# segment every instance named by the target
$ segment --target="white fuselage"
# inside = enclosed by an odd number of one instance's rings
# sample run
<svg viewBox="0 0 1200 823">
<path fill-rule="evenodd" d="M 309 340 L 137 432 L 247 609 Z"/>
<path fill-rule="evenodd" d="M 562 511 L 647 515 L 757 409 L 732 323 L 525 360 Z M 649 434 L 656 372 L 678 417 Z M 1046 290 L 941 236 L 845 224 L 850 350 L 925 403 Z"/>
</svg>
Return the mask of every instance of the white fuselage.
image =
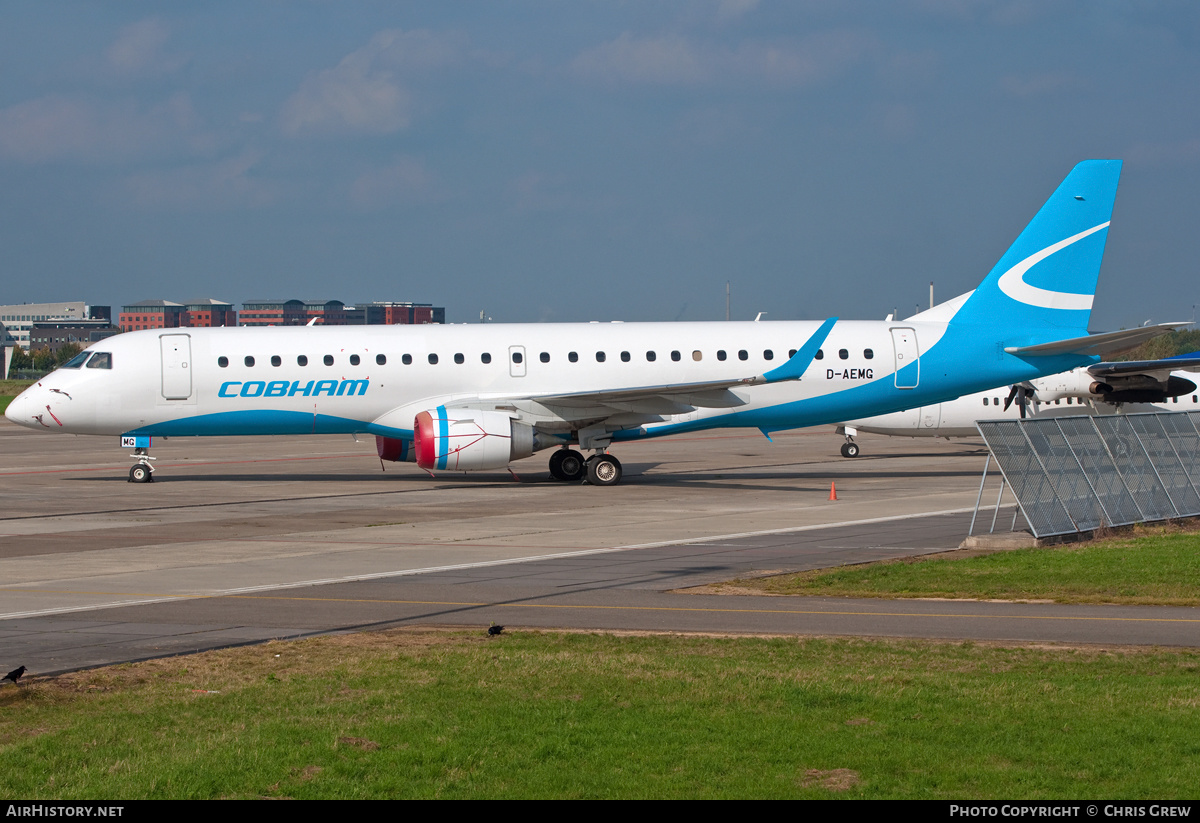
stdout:
<svg viewBox="0 0 1200 823">
<path fill-rule="evenodd" d="M 938 437 L 949 438 L 978 436 L 977 420 L 1015 420 L 1021 417 L 1019 405 L 1015 401 L 1003 408 L 1011 387 L 1006 386 L 962 396 L 956 399 L 867 418 L 846 421 L 838 425 L 838 432 L 854 435 L 861 432 L 903 437 Z M 1065 391 L 1056 376 L 1031 381 L 1037 394 L 1027 401 L 1025 414 L 1028 418 L 1168 411 L 1200 411 L 1200 394 L 1189 394 L 1172 398 L 1162 403 L 1108 403 L 1080 392 Z M 1184 370 L 1174 374 L 1185 379 L 1195 379 L 1195 375 Z M 1086 376 L 1086 369 L 1076 370 Z"/>
</svg>

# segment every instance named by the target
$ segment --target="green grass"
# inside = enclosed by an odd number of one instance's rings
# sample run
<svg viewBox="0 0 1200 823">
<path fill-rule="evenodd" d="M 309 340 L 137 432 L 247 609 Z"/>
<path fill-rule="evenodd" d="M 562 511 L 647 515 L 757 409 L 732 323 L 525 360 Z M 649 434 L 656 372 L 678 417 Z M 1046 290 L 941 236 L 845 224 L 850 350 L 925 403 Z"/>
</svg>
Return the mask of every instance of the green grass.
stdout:
<svg viewBox="0 0 1200 823">
<path fill-rule="evenodd" d="M 34 382 L 25 380 L 0 380 L 0 416 L 4 413 L 13 398 Z"/>
<path fill-rule="evenodd" d="M 1065 603 L 1096 603 L 1200 605 L 1200 534 L 1170 533 L 1158 528 L 1158 534 L 1041 548 L 998 552 L 960 559 L 954 553 L 736 582 L 740 586 L 777 594 L 900 598 L 926 597 L 1019 600 L 1046 600 Z"/>
<path fill-rule="evenodd" d="M 591 797 L 1180 798 L 1200 796 L 1193 768 L 1200 757 L 1199 652 L 1020 648 L 896 641 L 618 636 L 516 632 L 490 641 L 480 633 L 398 632 L 344 636 L 235 649 L 97 670 L 0 689 L 0 796 L 41 798 L 390 797 L 453 798 Z"/>
</svg>

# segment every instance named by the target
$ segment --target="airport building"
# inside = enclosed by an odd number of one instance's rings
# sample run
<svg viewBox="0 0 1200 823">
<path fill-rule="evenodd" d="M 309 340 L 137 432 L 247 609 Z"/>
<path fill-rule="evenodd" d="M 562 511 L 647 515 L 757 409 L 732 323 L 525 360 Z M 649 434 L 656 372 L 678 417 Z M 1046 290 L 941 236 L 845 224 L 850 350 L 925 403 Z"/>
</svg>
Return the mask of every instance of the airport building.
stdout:
<svg viewBox="0 0 1200 823">
<path fill-rule="evenodd" d="M 29 352 L 33 324 L 53 321 L 57 322 L 77 320 L 99 320 L 106 324 L 111 322 L 111 306 L 92 306 L 81 301 L 73 302 L 34 303 L 0 306 L 0 321 L 4 328 L 3 345 L 7 347 L 17 345 Z"/>
<path fill-rule="evenodd" d="M 122 307 L 119 323 L 121 331 L 131 331 L 147 329 L 236 326 L 238 322 L 237 312 L 233 308 L 232 303 L 205 298 L 182 303 L 165 300 L 148 300 Z"/>
<path fill-rule="evenodd" d="M 322 325 L 379 325 L 445 323 L 445 309 L 427 304 L 403 302 L 377 302 L 348 306 L 341 301 L 261 299 L 244 302 L 240 317 L 241 326 L 303 326 L 315 320 Z"/>
<path fill-rule="evenodd" d="M 46 348 L 56 353 L 62 346 L 73 343 L 81 348 L 85 348 L 97 342 L 120 333 L 122 330 L 105 319 L 81 319 L 77 320 L 53 320 L 34 323 L 30 331 L 30 351 Z"/>
</svg>

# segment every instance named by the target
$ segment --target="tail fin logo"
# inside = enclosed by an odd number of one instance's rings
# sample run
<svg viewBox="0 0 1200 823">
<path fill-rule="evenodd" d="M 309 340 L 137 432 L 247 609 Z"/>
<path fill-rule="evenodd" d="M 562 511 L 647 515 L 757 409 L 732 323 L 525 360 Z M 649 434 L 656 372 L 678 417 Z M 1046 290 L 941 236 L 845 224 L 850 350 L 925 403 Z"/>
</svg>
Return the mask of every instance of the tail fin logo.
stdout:
<svg viewBox="0 0 1200 823">
<path fill-rule="evenodd" d="M 997 281 L 999 288 L 1010 298 L 1027 305 L 1041 308 L 1073 310 L 1091 310 L 1095 295 L 1051 291 L 1027 284 L 1023 279 L 1026 273 L 1036 264 L 1067 247 L 1109 226 L 1111 222 L 1105 222 L 1042 249 L 1021 261 L 1004 273 Z"/>
</svg>

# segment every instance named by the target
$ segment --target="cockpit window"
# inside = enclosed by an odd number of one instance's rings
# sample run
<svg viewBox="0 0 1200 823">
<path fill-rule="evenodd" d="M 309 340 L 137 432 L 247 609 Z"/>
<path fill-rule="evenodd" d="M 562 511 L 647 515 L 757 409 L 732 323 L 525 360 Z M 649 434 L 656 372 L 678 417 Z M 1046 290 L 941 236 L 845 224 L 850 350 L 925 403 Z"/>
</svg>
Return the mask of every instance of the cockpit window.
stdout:
<svg viewBox="0 0 1200 823">
<path fill-rule="evenodd" d="M 61 366 L 60 368 L 71 369 L 77 369 L 81 368 L 83 364 L 92 353 L 88 351 L 80 353 Z"/>
<path fill-rule="evenodd" d="M 90 361 L 86 364 L 88 369 L 112 369 L 112 358 L 111 353 L 105 352 L 99 352 L 94 354 Z"/>
</svg>

